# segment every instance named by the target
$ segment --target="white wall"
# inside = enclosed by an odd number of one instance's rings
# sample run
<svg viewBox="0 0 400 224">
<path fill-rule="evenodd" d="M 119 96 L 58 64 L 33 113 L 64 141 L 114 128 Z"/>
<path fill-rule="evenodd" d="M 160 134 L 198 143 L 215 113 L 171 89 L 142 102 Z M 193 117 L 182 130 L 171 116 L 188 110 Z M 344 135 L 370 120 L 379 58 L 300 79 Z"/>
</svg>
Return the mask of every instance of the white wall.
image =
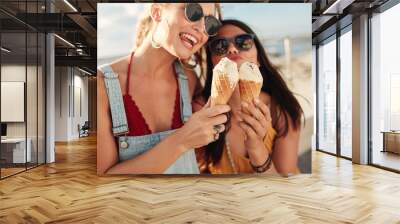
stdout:
<svg viewBox="0 0 400 224">
<path fill-rule="evenodd" d="M 26 67 L 21 65 L 2 65 L 1 70 L 1 81 L 4 82 L 10 81 L 11 82 L 16 82 L 14 81 L 23 82 L 27 83 L 26 82 L 25 77 L 26 71 Z M 25 137 L 25 122 L 7 122 L 7 136 L 10 137 Z M 4 110 L 8 110 L 8 108 L 1 108 L 1 109 L 4 113 Z M 33 67 L 28 67 L 28 72 L 33 69 L 31 68 Z"/>
<path fill-rule="evenodd" d="M 26 72 L 25 68 L 29 74 L 36 73 L 36 67 L 30 66 L 25 67 L 25 65 L 2 65 L 1 70 L 1 81 L 11 81 L 26 82 L 25 78 Z M 7 122 L 7 137 L 25 137 L 25 122 Z M 35 102 L 35 105 L 27 105 L 32 107 L 32 106 L 36 107 L 36 88 L 27 88 L 27 103 Z M 36 121 L 36 113 L 27 113 L 27 118 L 28 122 Z M 34 83 L 30 83 L 34 80 L 29 80 L 29 85 L 37 85 L 35 80 Z M 28 128 L 32 127 L 33 129 L 33 124 L 28 124 Z M 7 108 L 1 108 L 1 110 L 7 110 Z M 28 136 L 29 137 L 30 130 L 28 130 Z M 36 124 L 34 128 L 36 130 Z M 35 135 L 36 137 L 36 131 Z"/>
<path fill-rule="evenodd" d="M 69 71 L 67 67 L 56 67 L 55 70 L 55 141 L 68 141 L 68 123 L 69 111 L 68 113 L 69 105 L 68 101 L 70 97 L 68 96 L 70 79 L 68 71 Z"/>
<path fill-rule="evenodd" d="M 75 111 L 74 116 L 72 120 L 72 126 L 71 135 L 75 137 L 75 138 L 79 136 L 78 130 L 77 128 L 78 124 L 83 125 L 85 121 L 88 121 L 88 79 L 89 78 L 80 76 L 80 72 L 79 75 L 75 75 L 77 70 L 75 70 L 74 81 L 73 86 L 74 84 L 74 90 L 75 88 L 73 99 L 74 97 L 75 103 L 74 101 L 75 107 L 73 108 Z M 79 110 L 79 109 L 81 109 L 81 114 Z M 77 102 L 80 100 L 82 102 Z M 80 93 L 77 91 L 80 90 Z M 79 95 L 80 94 L 80 99 L 79 97 L 78 99 Z"/>
<path fill-rule="evenodd" d="M 83 125 L 88 119 L 88 78 L 83 76 L 81 72 L 75 68 L 69 67 L 56 67 L 56 75 L 55 108 L 55 141 L 70 141 L 79 137 L 78 128 L 78 124 Z M 81 114 L 79 108 L 80 104 L 81 106 Z"/>
<path fill-rule="evenodd" d="M 37 158 L 39 163 L 44 163 L 44 157 L 45 144 L 44 139 L 44 124 L 45 124 L 43 111 L 44 107 L 44 86 L 43 79 L 44 75 L 41 67 L 28 65 L 26 68 L 25 64 L 3 64 L 1 67 L 1 81 L 23 82 L 26 83 L 26 107 L 24 104 L 22 113 L 26 113 L 27 117 L 25 121 L 21 122 L 7 122 L 7 138 L 25 138 L 25 134 L 29 140 L 32 158 L 32 162 L 36 162 Z M 10 108 L 1 108 L 2 111 L 12 112 Z"/>
</svg>

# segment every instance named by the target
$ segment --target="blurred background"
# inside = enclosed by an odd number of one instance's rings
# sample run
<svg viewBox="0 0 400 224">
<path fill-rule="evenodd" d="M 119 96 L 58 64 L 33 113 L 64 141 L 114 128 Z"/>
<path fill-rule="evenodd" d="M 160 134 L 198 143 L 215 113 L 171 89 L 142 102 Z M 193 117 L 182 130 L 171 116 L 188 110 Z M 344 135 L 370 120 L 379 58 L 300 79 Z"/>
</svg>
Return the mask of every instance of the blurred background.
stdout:
<svg viewBox="0 0 400 224">
<path fill-rule="evenodd" d="M 400 65 L 397 58 L 400 34 L 395 27 L 400 21 L 400 5 L 398 0 L 264 0 L 269 3 L 222 4 L 224 18 L 232 17 L 245 21 L 258 32 L 271 59 L 279 68 L 292 91 L 296 94 L 305 112 L 306 122 L 302 132 L 300 158 L 307 162 L 306 152 L 309 148 L 312 126 L 311 117 L 315 119 L 313 149 L 340 158 L 359 163 L 399 172 L 400 168 L 399 144 L 400 134 L 400 101 L 396 100 L 400 92 Z M 0 180 L 43 164 L 55 162 L 57 147 L 63 158 L 64 152 L 55 144 L 74 141 L 82 137 L 78 130 L 88 127 L 92 134 L 96 134 L 96 71 L 97 63 L 109 62 L 128 53 L 133 45 L 133 38 L 137 19 L 146 4 L 131 3 L 127 5 L 118 3 L 129 1 L 107 0 L 0 0 L 0 44 L 1 90 L 2 102 L 0 106 L 2 141 L 0 145 Z M 312 78 L 310 78 L 309 47 L 310 32 L 312 32 Z M 333 170 L 316 157 L 315 164 L 321 164 L 321 168 Z M 11 119 L 5 115 L 21 115 L 22 111 L 25 119 Z M 15 110 L 8 106 L 22 106 Z M 16 99 L 10 99 L 9 95 L 15 95 Z M 97 51 L 97 38 L 99 42 L 99 51 Z M 307 4 L 312 8 L 310 13 Z"/>
<path fill-rule="evenodd" d="M 256 33 L 262 42 L 271 61 L 280 70 L 283 77 L 289 87 L 299 101 L 304 111 L 305 117 L 301 137 L 299 156 L 299 167 L 303 173 L 311 173 L 311 148 L 312 142 L 314 113 L 313 109 L 314 99 L 314 82 L 312 78 L 311 64 L 312 58 L 312 24 L 311 3 L 299 4 L 294 4 L 276 3 L 272 4 L 264 3 L 221 3 L 222 17 L 225 19 L 231 18 L 240 20 L 248 24 Z M 143 11 L 148 3 L 99 3 L 97 7 L 98 13 L 97 20 L 97 58 L 97 62 L 98 66 L 115 60 L 130 53 L 133 50 L 136 25 Z"/>
</svg>

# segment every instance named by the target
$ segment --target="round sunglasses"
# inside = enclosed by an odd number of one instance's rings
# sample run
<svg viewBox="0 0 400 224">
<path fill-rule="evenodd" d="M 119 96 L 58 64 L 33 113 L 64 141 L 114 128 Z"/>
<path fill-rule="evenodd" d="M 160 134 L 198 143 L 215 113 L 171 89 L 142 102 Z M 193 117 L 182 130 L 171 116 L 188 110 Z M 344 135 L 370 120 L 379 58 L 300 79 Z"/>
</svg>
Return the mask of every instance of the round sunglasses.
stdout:
<svg viewBox="0 0 400 224">
<path fill-rule="evenodd" d="M 224 55 L 228 52 L 229 44 L 229 43 L 233 43 L 238 50 L 243 51 L 247 51 L 251 49 L 253 47 L 255 35 L 253 34 L 241 34 L 231 38 L 218 38 L 214 39 L 209 42 L 208 46 L 211 52 L 216 55 Z"/>
<path fill-rule="evenodd" d="M 204 26 L 205 33 L 209 36 L 214 36 L 216 35 L 218 30 L 221 26 L 221 23 L 216 17 L 212 16 L 204 16 L 203 10 L 200 4 L 198 3 L 185 3 L 185 7 L 184 10 L 186 19 L 191 22 L 196 22 L 200 20 L 204 17 L 205 23 L 205 28 Z"/>
</svg>

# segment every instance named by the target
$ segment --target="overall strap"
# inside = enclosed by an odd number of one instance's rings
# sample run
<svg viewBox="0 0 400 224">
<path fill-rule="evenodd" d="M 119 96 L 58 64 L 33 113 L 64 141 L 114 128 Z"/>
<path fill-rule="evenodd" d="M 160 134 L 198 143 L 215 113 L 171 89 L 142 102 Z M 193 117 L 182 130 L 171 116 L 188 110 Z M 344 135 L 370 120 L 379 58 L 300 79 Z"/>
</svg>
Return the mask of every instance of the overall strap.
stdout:
<svg viewBox="0 0 400 224">
<path fill-rule="evenodd" d="M 175 70 L 177 74 L 178 78 L 179 89 L 180 91 L 181 101 L 182 121 L 185 122 L 189 119 L 192 114 L 192 109 L 190 96 L 189 89 L 188 79 L 186 75 L 183 70 L 181 63 L 177 59 L 175 62 Z"/>
<path fill-rule="evenodd" d="M 104 76 L 104 80 L 107 92 L 111 113 L 113 129 L 114 136 L 118 136 L 129 132 L 126 115 L 122 96 L 121 92 L 120 83 L 118 78 L 118 74 L 115 73 L 110 66 L 107 64 L 100 67 L 99 66 L 99 70 L 103 72 Z"/>
</svg>

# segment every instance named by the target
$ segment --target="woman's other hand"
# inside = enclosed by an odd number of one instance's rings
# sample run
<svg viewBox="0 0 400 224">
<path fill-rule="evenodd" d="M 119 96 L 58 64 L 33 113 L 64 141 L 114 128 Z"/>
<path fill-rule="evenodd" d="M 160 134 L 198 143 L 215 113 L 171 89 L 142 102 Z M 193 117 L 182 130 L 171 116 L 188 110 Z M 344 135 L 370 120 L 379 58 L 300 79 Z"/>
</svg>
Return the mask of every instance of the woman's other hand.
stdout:
<svg viewBox="0 0 400 224">
<path fill-rule="evenodd" d="M 268 106 L 257 98 L 250 102 L 242 102 L 242 109 L 238 116 L 240 120 L 239 125 L 242 129 L 246 135 L 245 144 L 246 150 L 251 151 L 256 151 L 260 149 L 265 149 L 264 145 L 263 140 L 266 135 L 268 130 L 272 125 L 270 111 Z"/>
</svg>

